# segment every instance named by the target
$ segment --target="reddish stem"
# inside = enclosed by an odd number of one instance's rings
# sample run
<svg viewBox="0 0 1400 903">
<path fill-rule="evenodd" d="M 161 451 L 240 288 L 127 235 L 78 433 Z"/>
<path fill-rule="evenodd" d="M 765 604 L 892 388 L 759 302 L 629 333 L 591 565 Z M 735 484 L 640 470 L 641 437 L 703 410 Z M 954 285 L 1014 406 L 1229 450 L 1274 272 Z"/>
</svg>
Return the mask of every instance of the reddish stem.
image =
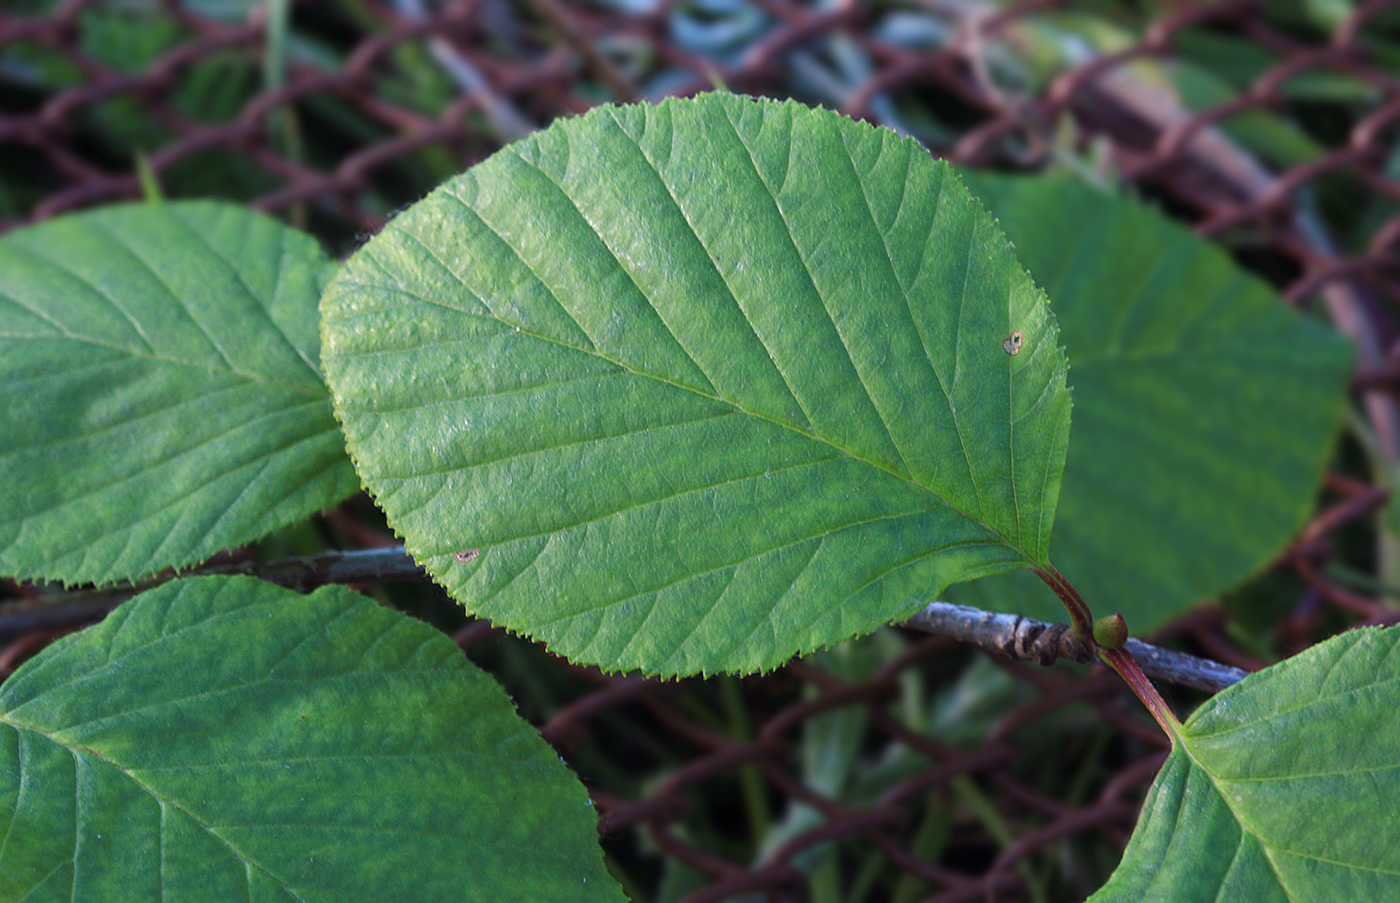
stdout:
<svg viewBox="0 0 1400 903">
<path fill-rule="evenodd" d="M 1056 595 L 1068 611 L 1075 636 L 1087 647 L 1092 650 L 1124 679 L 1175 745 L 1181 725 L 1127 648 L 1109 649 L 1097 642 L 1093 634 L 1093 615 L 1088 605 L 1079 594 L 1053 566 L 1031 569 Z"/>
<path fill-rule="evenodd" d="M 1181 729 L 1181 724 L 1127 649 L 1107 649 L 1100 646 L 1097 651 L 1099 656 L 1117 672 L 1129 685 L 1137 696 L 1171 740 L 1174 746 Z"/>
<path fill-rule="evenodd" d="M 1047 565 L 1046 568 L 1031 568 L 1032 572 L 1044 582 L 1056 595 L 1068 611 L 1072 627 L 1076 637 L 1092 649 L 1098 648 L 1093 639 L 1093 617 L 1089 606 L 1069 583 L 1053 566 Z"/>
</svg>

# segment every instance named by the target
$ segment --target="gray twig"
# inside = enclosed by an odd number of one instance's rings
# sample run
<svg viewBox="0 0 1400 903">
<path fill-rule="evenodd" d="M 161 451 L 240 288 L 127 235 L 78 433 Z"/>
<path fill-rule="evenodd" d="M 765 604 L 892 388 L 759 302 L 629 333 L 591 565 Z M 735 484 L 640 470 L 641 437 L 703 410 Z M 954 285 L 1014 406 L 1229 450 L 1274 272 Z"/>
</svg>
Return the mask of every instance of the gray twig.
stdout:
<svg viewBox="0 0 1400 903">
<path fill-rule="evenodd" d="M 904 627 L 948 637 L 984 650 L 1017 659 L 1048 665 L 1062 657 L 1083 663 L 1095 658 L 1077 639 L 1068 625 L 1047 623 L 1015 615 L 1000 614 L 942 602 L 932 602 L 922 611 L 903 623 Z M 1129 639 L 1126 647 L 1149 677 L 1210 692 L 1216 692 L 1244 678 L 1248 672 L 1209 660 L 1157 647 L 1135 639 Z"/>
<path fill-rule="evenodd" d="M 1079 643 L 1068 626 L 935 601 L 901 626 L 939 635 L 1013 658 L 1048 665 L 1061 658 L 1082 662 L 1093 661 L 1093 655 Z M 401 546 L 368 550 L 327 552 L 318 555 L 265 562 L 222 563 L 194 568 L 187 575 L 249 575 L 302 591 L 326 584 L 423 578 L 424 573 Z M 26 601 L 23 609 L 0 614 L 0 643 L 30 631 L 68 627 L 97 619 L 127 599 L 162 582 L 156 579 L 103 589 L 51 594 Z M 1127 646 L 1148 676 L 1214 693 L 1242 679 L 1247 672 L 1212 661 L 1170 651 L 1130 638 Z"/>
<path fill-rule="evenodd" d="M 401 546 L 368 550 L 332 551 L 313 556 L 297 557 L 268 562 L 246 562 L 207 564 L 192 569 L 179 576 L 226 575 L 248 575 L 301 591 L 332 583 L 350 583 L 423 578 L 424 573 Z M 0 644 L 32 631 L 63 629 L 99 619 L 126 600 L 165 581 L 169 578 L 154 578 L 97 589 L 50 593 L 7 606 L 8 610 L 0 614 Z"/>
</svg>

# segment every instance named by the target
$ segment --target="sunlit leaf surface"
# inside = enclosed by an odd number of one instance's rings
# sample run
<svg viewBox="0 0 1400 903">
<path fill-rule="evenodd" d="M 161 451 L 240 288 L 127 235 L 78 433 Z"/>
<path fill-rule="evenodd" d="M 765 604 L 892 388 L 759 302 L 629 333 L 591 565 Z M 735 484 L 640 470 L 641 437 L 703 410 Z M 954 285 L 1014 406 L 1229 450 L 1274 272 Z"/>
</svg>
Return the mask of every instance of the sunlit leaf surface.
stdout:
<svg viewBox="0 0 1400 903">
<path fill-rule="evenodd" d="M 911 613 L 950 583 L 1045 562 L 1069 424 L 1066 364 L 1049 310 L 1002 235 L 952 172 L 907 138 L 799 104 L 710 95 L 649 106 L 599 108 L 506 148 L 395 219 L 349 262 L 322 302 L 326 368 L 350 450 L 364 479 L 416 558 L 467 607 L 575 659 L 668 674 L 760 669 Z"/>
</svg>

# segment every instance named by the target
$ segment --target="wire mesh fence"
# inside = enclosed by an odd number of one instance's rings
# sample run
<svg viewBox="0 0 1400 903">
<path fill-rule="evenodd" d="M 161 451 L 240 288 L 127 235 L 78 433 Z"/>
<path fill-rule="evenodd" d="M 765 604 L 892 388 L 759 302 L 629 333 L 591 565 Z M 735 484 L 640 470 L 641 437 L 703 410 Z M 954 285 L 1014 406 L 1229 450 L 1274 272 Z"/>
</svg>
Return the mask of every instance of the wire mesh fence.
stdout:
<svg viewBox="0 0 1400 903">
<path fill-rule="evenodd" d="M 15 4 L 0 16 L 0 232 L 69 211 L 148 195 L 229 197 L 288 220 L 343 254 L 439 182 L 549 121 L 604 103 L 725 89 L 821 104 L 916 137 L 937 154 L 964 165 L 1028 171 L 1065 170 L 1151 198 L 1358 343 L 1355 406 L 1363 438 L 1341 448 L 1310 525 L 1251 591 L 1273 599 L 1256 627 L 1245 629 L 1225 606 L 1201 607 L 1157 637 L 1249 671 L 1350 624 L 1400 621 L 1381 588 L 1355 574 L 1390 552 L 1371 524 L 1387 503 L 1400 443 L 1393 305 L 1400 297 L 1400 154 L 1400 4 L 1209 3 L 765 2 L 382 0 L 277 4 L 219 0 Z M 1114 675 L 1068 664 L 1046 670 L 986 656 L 896 627 L 759 677 L 663 682 L 575 667 L 482 623 L 466 623 L 422 582 L 378 587 L 377 591 L 444 624 L 472 656 L 491 669 L 590 788 L 614 871 L 634 900 L 1082 900 L 1111 873 L 1165 749 L 1161 735 Z M 355 547 L 392 543 L 362 498 L 323 519 L 325 535 Z M 68 625 L 8 620 L 0 665 L 7 672 Z M 1178 688 L 1174 700 L 1184 711 L 1201 696 Z M 1271 638 L 1271 650 L 1240 639 L 1251 631 Z M 42 590 L 12 587 L 20 601 Z"/>
</svg>

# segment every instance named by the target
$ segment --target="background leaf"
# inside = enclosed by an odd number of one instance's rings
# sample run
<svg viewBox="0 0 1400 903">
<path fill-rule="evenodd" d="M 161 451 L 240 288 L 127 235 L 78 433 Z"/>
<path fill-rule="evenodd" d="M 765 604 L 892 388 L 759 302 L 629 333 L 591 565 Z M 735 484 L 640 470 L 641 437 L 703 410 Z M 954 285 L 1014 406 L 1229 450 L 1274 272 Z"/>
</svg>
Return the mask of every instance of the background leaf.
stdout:
<svg viewBox="0 0 1400 903">
<path fill-rule="evenodd" d="M 307 597 L 247 577 L 208 577 L 167 583 L 118 608 L 103 623 L 50 646 L 7 679 L 0 694 L 0 899 L 33 901 L 254 900 L 320 901 L 345 900 L 621 900 L 596 843 L 596 817 L 582 788 L 499 688 L 439 632 L 342 587 L 326 587 Z"/>
<path fill-rule="evenodd" d="M 1263 568 L 1286 546 L 1309 516 L 1343 413 L 1353 353 L 1347 340 L 1288 309 L 1264 283 L 1239 268 L 1224 252 L 1151 210 L 1068 181 L 998 177 L 980 173 L 968 175 L 969 184 L 996 214 L 1026 265 L 1054 300 L 1073 371 L 1076 411 L 1052 550 L 1053 562 L 1099 614 L 1121 611 L 1134 631 L 1151 630 L 1204 597 L 1232 588 Z M 1025 575 L 1011 575 L 956 588 L 948 597 L 965 604 L 1063 622 L 1061 603 L 1038 581 Z"/>
<path fill-rule="evenodd" d="M 16 487 L 0 514 L 0 574 L 71 582 L 112 582 L 202 560 L 224 548 L 244 544 L 344 499 L 358 489 L 319 371 L 315 305 L 334 268 L 312 239 L 246 209 L 214 202 L 121 206 L 65 217 L 0 238 L 0 485 Z"/>
<path fill-rule="evenodd" d="M 1400 899 L 1400 849 L 1382 825 L 1400 805 L 1400 661 L 1400 628 L 1351 630 L 1222 691 L 1197 710 L 1183 726 L 1182 737 L 1155 782 L 1119 869 L 1093 900 L 1098 903 L 1169 899 L 1186 903 L 1229 900 L 1290 901 L 1297 903 Z"/>
<path fill-rule="evenodd" d="M 416 558 L 468 608 L 575 659 L 668 674 L 772 668 L 792 656 L 909 614 L 949 583 L 1044 561 L 1068 429 L 1069 401 L 1053 317 L 993 223 L 952 173 L 911 141 L 823 110 L 717 94 L 647 106 L 600 108 L 504 149 L 400 216 L 352 259 L 322 301 L 327 375 L 357 468 Z M 1024 342 L 1014 357 L 1002 348 L 1014 329 Z"/>
</svg>

